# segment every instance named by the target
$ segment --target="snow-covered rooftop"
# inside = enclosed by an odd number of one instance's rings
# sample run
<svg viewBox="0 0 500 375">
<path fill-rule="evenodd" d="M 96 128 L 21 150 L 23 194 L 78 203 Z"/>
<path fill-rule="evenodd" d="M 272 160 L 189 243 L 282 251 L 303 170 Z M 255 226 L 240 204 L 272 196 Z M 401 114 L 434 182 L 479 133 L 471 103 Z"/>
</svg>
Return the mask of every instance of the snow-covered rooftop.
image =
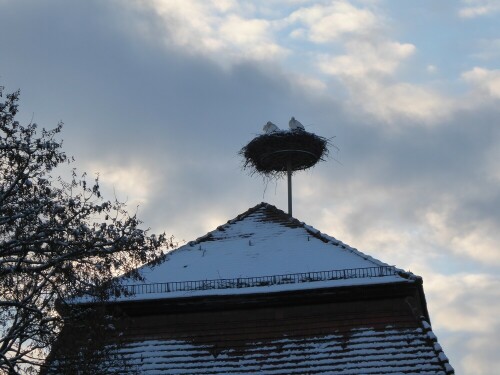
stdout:
<svg viewBox="0 0 500 375">
<path fill-rule="evenodd" d="M 426 317 L 425 297 L 419 283 L 411 284 L 420 278 L 377 260 L 293 218 L 269 204 L 261 203 L 211 232 L 169 253 L 161 263 L 139 269 L 145 281 L 121 280 L 134 293 L 117 297 L 117 301 L 134 301 L 123 306 L 130 308 L 134 318 L 126 323 L 125 333 L 117 331 L 117 337 L 111 337 L 107 355 L 98 365 L 109 373 L 130 374 L 202 374 L 206 375 L 239 374 L 314 374 L 321 375 L 362 374 L 385 375 L 389 374 L 452 375 L 454 371 L 439 344 Z M 74 363 L 87 363 L 77 345 L 88 345 L 88 339 L 78 344 L 70 327 L 67 332 L 70 350 L 65 354 L 65 344 L 47 369 L 49 374 L 63 373 L 59 368 Z M 257 304 L 232 306 L 223 302 L 231 299 L 222 298 L 205 309 L 207 299 L 177 300 L 164 301 L 171 298 L 217 295 L 237 295 L 255 292 Z M 262 294 L 320 288 L 337 288 L 316 291 L 312 299 L 302 298 L 307 294 L 297 293 L 299 299 L 290 299 L 290 294 Z M 338 288 L 377 284 L 372 288 L 337 289 Z M 241 297 L 234 299 L 245 303 L 253 299 Z M 152 299 L 160 301 L 134 303 Z"/>
<path fill-rule="evenodd" d="M 169 253 L 161 263 L 154 266 L 147 265 L 138 270 L 145 280 L 140 282 L 127 279 L 122 281 L 134 295 L 122 296 L 117 299 L 142 299 L 183 297 L 204 295 L 254 293 L 296 290 L 300 289 L 410 281 L 412 276 L 371 257 L 295 219 L 273 206 L 266 203 L 261 203 L 211 232 Z"/>
</svg>

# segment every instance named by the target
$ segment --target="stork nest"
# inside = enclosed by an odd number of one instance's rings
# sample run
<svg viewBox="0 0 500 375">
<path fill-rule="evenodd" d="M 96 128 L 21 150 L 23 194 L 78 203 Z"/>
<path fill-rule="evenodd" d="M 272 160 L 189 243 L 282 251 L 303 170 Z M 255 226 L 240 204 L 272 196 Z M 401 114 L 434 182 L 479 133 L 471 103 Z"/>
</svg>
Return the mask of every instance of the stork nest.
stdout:
<svg viewBox="0 0 500 375">
<path fill-rule="evenodd" d="M 329 152 L 328 147 L 330 143 L 328 139 L 316 135 L 302 130 L 296 130 L 292 131 L 278 131 L 258 136 L 251 141 L 238 152 L 245 158 L 243 169 L 249 170 L 251 174 L 257 173 L 267 177 L 280 177 L 286 174 L 289 167 L 293 171 L 308 169 L 320 161 L 324 161 Z"/>
</svg>

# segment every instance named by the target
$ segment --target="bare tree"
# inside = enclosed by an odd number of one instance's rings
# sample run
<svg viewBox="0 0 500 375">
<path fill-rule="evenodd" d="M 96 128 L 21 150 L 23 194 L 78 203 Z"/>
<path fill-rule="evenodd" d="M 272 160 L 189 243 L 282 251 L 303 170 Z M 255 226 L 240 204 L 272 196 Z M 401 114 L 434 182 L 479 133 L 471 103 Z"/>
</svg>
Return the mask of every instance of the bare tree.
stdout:
<svg viewBox="0 0 500 375">
<path fill-rule="evenodd" d="M 171 246 L 171 240 L 163 234 L 155 236 L 140 228 L 141 222 L 133 215 L 128 214 L 122 202 L 102 200 L 97 179 L 88 184 L 84 175 L 79 179 L 75 170 L 68 182 L 52 176 L 56 166 L 72 162 L 61 149 L 61 142 L 56 138 L 61 131 L 62 123 L 52 130 L 39 130 L 36 124 L 21 125 L 15 119 L 19 97 L 18 91 L 2 97 L 3 90 L 0 86 L 0 177 L 0 372 L 11 374 L 37 372 L 62 326 L 63 322 L 54 307 L 57 300 L 62 301 L 69 296 L 91 291 L 105 299 L 108 292 L 116 283 L 114 276 L 128 271 L 132 277 L 139 277 L 134 269 L 141 264 L 157 260 L 164 248 Z"/>
</svg>

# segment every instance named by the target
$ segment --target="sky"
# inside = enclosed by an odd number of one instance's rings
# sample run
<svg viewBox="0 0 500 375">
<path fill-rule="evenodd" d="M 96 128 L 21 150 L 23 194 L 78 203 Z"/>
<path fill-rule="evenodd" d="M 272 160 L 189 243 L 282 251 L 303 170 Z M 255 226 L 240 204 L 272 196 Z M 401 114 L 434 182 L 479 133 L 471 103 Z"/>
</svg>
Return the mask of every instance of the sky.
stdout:
<svg viewBox="0 0 500 375">
<path fill-rule="evenodd" d="M 378 259 L 422 276 L 433 328 L 458 375 L 493 375 L 500 365 L 500 86 L 500 0 L 391 1 L 387 0 L 277 0 L 255 1 L 218 0 L 43 0 L 0 0 L 0 83 L 8 93 L 21 88 L 20 122 L 51 128 L 63 121 L 64 150 L 76 159 L 74 166 L 92 176 L 98 173 L 106 197 L 123 199 L 153 232 L 171 233 L 179 244 L 197 238 L 262 201 L 287 209 L 285 180 L 267 181 L 242 170 L 243 162 L 237 151 L 259 133 L 268 120 L 285 129 L 291 116 L 295 116 L 309 131 L 333 140 L 330 158 L 312 169 L 294 175 L 294 217 Z"/>
</svg>

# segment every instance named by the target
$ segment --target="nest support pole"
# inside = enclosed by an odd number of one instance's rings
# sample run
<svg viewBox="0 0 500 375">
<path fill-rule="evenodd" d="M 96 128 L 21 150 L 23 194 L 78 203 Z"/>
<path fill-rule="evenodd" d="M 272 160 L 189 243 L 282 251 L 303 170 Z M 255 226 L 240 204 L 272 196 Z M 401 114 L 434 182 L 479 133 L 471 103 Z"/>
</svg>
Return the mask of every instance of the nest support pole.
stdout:
<svg viewBox="0 0 500 375">
<path fill-rule="evenodd" d="M 292 168 L 291 161 L 288 161 L 287 164 L 287 170 L 288 190 L 288 213 L 291 217 L 292 215 Z"/>
<path fill-rule="evenodd" d="M 324 138 L 302 130 L 295 130 L 291 131 L 276 131 L 258 136 L 241 149 L 240 154 L 245 158 L 244 168 L 250 169 L 251 173 L 257 173 L 266 177 L 275 178 L 284 177 L 286 172 L 288 185 L 288 214 L 292 217 L 292 176 L 293 172 L 310 168 L 325 158 L 328 154 L 328 149 L 329 141 Z"/>
</svg>

